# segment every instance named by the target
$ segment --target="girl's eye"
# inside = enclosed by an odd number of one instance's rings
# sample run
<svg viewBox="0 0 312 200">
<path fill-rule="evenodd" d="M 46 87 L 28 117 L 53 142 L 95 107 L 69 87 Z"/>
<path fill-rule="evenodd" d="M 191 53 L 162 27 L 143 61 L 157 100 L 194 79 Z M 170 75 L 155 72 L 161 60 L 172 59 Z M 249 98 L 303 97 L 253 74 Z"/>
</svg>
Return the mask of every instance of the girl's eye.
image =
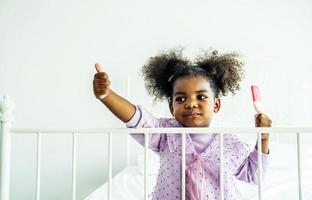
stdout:
<svg viewBox="0 0 312 200">
<path fill-rule="evenodd" d="M 177 102 L 185 102 L 186 100 L 186 98 L 184 97 L 176 97 L 175 100 Z"/>
<path fill-rule="evenodd" d="M 206 99 L 208 97 L 204 95 L 199 95 L 198 94 L 197 99 L 202 100 Z"/>
</svg>

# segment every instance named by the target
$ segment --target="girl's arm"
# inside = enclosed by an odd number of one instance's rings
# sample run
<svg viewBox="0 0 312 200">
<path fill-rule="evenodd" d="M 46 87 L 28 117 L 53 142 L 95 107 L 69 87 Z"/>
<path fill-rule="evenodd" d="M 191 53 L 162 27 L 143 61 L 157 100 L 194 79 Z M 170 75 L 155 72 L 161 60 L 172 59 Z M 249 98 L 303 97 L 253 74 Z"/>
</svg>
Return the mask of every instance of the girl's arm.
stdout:
<svg viewBox="0 0 312 200">
<path fill-rule="evenodd" d="M 126 122 L 130 120 L 133 116 L 135 112 L 136 109 L 134 105 L 127 100 L 117 94 L 111 90 L 109 90 L 109 94 L 104 98 L 100 100 L 114 115 L 124 122 Z"/>
<path fill-rule="evenodd" d="M 267 133 L 262 133 L 261 146 L 262 153 L 268 154 L 269 152 L 269 134 Z M 258 145 L 258 143 L 257 141 L 255 148 L 257 149 Z M 268 139 L 263 139 L 266 138 Z"/>
<path fill-rule="evenodd" d="M 110 89 L 110 83 L 108 75 L 104 71 L 101 65 L 97 63 L 95 66 L 97 72 L 94 76 L 93 83 L 93 89 L 95 97 L 99 99 L 115 116 L 124 122 L 128 121 L 132 118 L 134 114 L 136 109 L 134 105 L 122 97 L 120 96 Z"/>
<path fill-rule="evenodd" d="M 258 179 L 257 176 L 256 172 L 258 167 L 258 155 L 257 148 L 258 140 L 255 148 L 248 156 L 240 165 L 241 166 L 238 165 L 240 161 L 236 161 L 234 165 L 239 166 L 234 174 L 235 175 L 237 179 L 247 182 L 252 182 L 256 184 Z M 262 159 L 263 173 L 265 174 L 267 167 L 268 156 L 269 150 L 269 134 L 267 133 L 262 133 L 261 141 L 262 143 Z M 266 115 L 262 113 L 255 115 L 255 126 L 258 127 L 271 127 L 272 122 L 270 118 Z"/>
<path fill-rule="evenodd" d="M 272 123 L 271 119 L 266 115 L 262 113 L 255 115 L 255 126 L 258 127 L 271 127 Z M 261 142 L 262 145 L 261 146 L 262 153 L 263 153 L 267 154 L 269 151 L 269 134 L 267 133 L 262 133 Z M 257 149 L 258 145 L 258 143 L 257 141 L 255 148 Z"/>
</svg>

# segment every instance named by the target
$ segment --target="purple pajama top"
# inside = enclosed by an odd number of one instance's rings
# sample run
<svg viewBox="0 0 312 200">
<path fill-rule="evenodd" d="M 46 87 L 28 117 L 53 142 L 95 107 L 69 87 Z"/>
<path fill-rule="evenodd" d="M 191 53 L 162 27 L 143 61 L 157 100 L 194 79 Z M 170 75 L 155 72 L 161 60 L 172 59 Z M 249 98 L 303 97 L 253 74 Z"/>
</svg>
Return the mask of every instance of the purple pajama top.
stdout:
<svg viewBox="0 0 312 200">
<path fill-rule="evenodd" d="M 219 175 L 219 138 L 218 134 L 191 134 L 186 134 L 186 199 L 197 200 L 211 199 L 216 200 L 220 200 Z M 156 185 L 152 194 L 152 200 L 181 200 L 181 134 L 167 134 L 149 134 L 149 148 L 155 152 L 160 156 L 160 166 Z M 223 155 L 224 161 L 224 198 L 227 200 L 238 200 L 243 198 L 238 190 L 235 178 L 246 182 L 257 183 L 257 150 L 240 141 L 236 135 L 232 134 L 224 134 L 224 151 Z M 183 127 L 173 118 L 156 118 L 140 106 L 136 106 L 136 111 L 133 117 L 126 123 L 127 127 L 133 128 L 162 127 Z M 139 133 L 137 134 L 131 134 L 136 141 L 144 146 L 144 134 Z M 268 154 L 262 154 L 263 174 L 265 174 L 268 161 Z"/>
</svg>

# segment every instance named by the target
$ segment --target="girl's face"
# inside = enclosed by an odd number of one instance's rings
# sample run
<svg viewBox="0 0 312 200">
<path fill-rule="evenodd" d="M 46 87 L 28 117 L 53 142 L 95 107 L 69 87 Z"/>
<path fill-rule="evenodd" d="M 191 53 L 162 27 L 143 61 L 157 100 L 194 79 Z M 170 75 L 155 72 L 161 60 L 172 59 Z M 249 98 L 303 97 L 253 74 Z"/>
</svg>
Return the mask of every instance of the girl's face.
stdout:
<svg viewBox="0 0 312 200">
<path fill-rule="evenodd" d="M 172 114 L 181 125 L 188 127 L 207 127 L 210 125 L 211 119 L 214 113 L 218 112 L 220 108 L 220 99 L 215 97 L 208 80 L 200 76 L 191 76 L 176 80 L 173 87 L 172 104 L 170 105 L 170 109 Z"/>
</svg>

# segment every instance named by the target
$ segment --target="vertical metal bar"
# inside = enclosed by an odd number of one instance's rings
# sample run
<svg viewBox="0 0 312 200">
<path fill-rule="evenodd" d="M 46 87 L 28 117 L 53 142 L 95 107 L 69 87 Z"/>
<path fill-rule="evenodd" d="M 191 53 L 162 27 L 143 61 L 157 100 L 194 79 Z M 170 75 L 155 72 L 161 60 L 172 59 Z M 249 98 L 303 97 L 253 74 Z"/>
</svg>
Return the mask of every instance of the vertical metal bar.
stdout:
<svg viewBox="0 0 312 200">
<path fill-rule="evenodd" d="M 126 148 L 127 157 L 126 166 L 129 166 L 130 164 L 131 149 L 130 146 L 130 134 L 126 134 L 126 142 L 127 150 Z"/>
<path fill-rule="evenodd" d="M 9 131 L 9 128 L 3 123 L 2 125 L 1 139 L 1 165 L 1 169 L 0 173 L 1 177 L 0 183 L 1 187 L 0 190 L 1 200 L 9 200 L 9 196 L 10 174 L 10 153 L 11 143 L 11 135 Z"/>
<path fill-rule="evenodd" d="M 223 159 L 224 161 L 223 154 L 223 146 L 224 148 L 223 141 L 223 133 L 219 133 L 219 137 L 220 151 L 220 178 L 219 176 L 220 184 L 220 199 L 223 200 L 224 198 L 224 176 L 223 178 L 224 171 L 223 162 L 224 164 Z"/>
<path fill-rule="evenodd" d="M 182 167 L 181 172 L 182 176 L 181 177 L 181 192 L 182 198 L 180 199 L 185 200 L 186 196 L 186 193 L 185 188 L 186 190 L 185 183 L 185 166 L 186 162 L 185 153 L 185 146 L 186 136 L 184 132 L 183 134 L 181 134 L 182 139 L 181 144 L 181 150 L 182 160 L 181 169 Z"/>
<path fill-rule="evenodd" d="M 72 199 L 75 200 L 76 198 L 76 155 L 77 149 L 76 151 L 77 147 L 77 135 L 74 133 L 72 133 L 73 138 L 72 153 Z"/>
<path fill-rule="evenodd" d="M 108 133 L 108 200 L 111 200 L 112 198 L 112 133 Z"/>
<path fill-rule="evenodd" d="M 258 159 L 258 194 L 259 200 L 262 200 L 262 134 L 260 133 L 258 133 L 258 145 L 257 147 L 258 157 L 257 161 Z"/>
<path fill-rule="evenodd" d="M 0 162 L 0 199 L 3 200 L 9 200 L 10 184 L 10 164 L 11 144 L 11 131 L 10 133 L 11 125 L 12 120 L 13 122 L 13 117 L 12 112 L 15 106 L 14 101 L 10 100 L 9 96 L 4 96 L 3 100 L 0 104 L 0 149 L 1 153 Z"/>
<path fill-rule="evenodd" d="M 299 198 L 300 200 L 304 199 L 302 197 L 302 186 L 301 171 L 302 171 L 301 164 L 301 154 L 300 139 L 300 133 L 297 133 L 297 153 L 298 169 L 298 181 L 299 185 L 298 183 L 299 189 Z"/>
<path fill-rule="evenodd" d="M 130 142 L 130 134 L 126 134 L 127 151 L 126 154 L 127 152 L 127 166 L 131 165 L 130 164 L 131 153 Z M 131 79 L 129 75 L 127 78 L 127 100 L 130 101 L 131 101 Z"/>
<path fill-rule="evenodd" d="M 37 159 L 36 176 L 36 200 L 39 200 L 40 198 L 40 191 L 41 169 L 41 134 L 39 131 L 37 134 Z"/>
<path fill-rule="evenodd" d="M 147 163 L 148 159 L 148 133 L 145 133 L 145 144 L 144 159 L 144 199 L 147 200 L 148 200 L 147 182 L 148 173 L 147 168 L 148 170 L 148 161 Z"/>
</svg>

